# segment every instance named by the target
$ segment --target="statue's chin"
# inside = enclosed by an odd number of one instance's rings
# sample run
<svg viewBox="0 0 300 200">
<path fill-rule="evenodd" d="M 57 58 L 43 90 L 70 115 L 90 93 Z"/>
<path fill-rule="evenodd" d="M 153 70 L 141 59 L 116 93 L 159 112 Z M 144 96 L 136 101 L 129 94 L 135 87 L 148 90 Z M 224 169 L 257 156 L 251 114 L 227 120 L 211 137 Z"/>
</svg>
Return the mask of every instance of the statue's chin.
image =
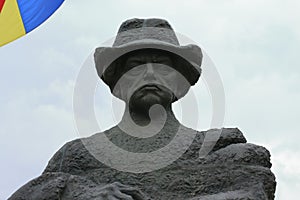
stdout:
<svg viewBox="0 0 300 200">
<path fill-rule="evenodd" d="M 148 93 L 148 94 L 141 96 L 137 95 L 132 97 L 130 100 L 129 106 L 131 110 L 132 111 L 139 112 L 143 112 L 148 113 L 150 108 L 154 105 L 158 105 L 157 104 L 164 106 L 162 107 L 167 107 L 171 104 L 172 100 L 170 96 L 160 96 L 156 94 L 154 94 Z"/>
</svg>

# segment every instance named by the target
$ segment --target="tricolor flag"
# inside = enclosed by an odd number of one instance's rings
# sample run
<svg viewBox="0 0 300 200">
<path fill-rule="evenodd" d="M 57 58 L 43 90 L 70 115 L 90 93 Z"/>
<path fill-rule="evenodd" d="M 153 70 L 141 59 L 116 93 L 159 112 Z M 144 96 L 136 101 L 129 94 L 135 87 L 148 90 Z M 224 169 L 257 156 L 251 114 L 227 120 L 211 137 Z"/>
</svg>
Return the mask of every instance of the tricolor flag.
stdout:
<svg viewBox="0 0 300 200">
<path fill-rule="evenodd" d="M 60 7 L 64 0 L 0 0 L 0 46 L 4 45 L 28 33 L 44 22 L 46 20 Z"/>
</svg>

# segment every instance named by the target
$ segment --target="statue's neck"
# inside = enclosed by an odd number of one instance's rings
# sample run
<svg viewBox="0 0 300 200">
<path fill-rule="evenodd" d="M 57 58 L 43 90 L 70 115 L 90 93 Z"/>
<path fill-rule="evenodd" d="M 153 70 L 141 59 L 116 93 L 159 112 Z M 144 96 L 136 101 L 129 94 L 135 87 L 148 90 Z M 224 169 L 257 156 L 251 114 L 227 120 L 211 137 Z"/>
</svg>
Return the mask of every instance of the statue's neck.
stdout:
<svg viewBox="0 0 300 200">
<path fill-rule="evenodd" d="M 159 105 L 155 105 L 150 109 L 146 112 L 142 112 L 139 110 L 132 109 L 128 106 L 126 105 L 124 114 L 122 118 L 122 122 L 125 122 L 129 120 L 132 121 L 138 125 L 143 126 L 149 125 L 148 124 L 152 121 L 160 122 L 165 122 L 166 124 L 171 123 L 178 122 L 173 112 L 170 104 L 169 106 L 163 107 Z"/>
</svg>

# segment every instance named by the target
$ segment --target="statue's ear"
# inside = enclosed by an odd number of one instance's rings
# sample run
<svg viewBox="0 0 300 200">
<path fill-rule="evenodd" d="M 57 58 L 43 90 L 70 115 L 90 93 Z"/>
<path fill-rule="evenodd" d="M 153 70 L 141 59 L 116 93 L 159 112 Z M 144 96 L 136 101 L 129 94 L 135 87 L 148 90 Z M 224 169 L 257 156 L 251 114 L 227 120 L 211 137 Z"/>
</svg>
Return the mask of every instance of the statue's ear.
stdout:
<svg viewBox="0 0 300 200">
<path fill-rule="evenodd" d="M 174 91 L 176 95 L 175 101 L 176 101 L 181 98 L 185 96 L 188 92 L 191 86 L 189 85 L 191 84 L 181 84 L 179 85 L 178 86 L 177 91 Z"/>
<path fill-rule="evenodd" d="M 125 101 L 124 97 L 125 98 L 124 94 L 122 94 L 122 92 L 121 88 L 119 84 L 116 84 L 113 88 L 109 88 L 111 89 L 111 93 L 116 97 L 121 100 Z"/>
</svg>

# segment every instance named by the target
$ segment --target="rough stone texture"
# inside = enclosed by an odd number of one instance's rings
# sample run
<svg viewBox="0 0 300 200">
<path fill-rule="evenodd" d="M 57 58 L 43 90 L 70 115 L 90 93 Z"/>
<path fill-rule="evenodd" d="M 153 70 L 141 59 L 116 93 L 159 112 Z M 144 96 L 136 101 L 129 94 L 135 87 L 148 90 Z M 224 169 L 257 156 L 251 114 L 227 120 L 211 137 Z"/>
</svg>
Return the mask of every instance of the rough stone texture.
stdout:
<svg viewBox="0 0 300 200">
<path fill-rule="evenodd" d="M 69 200 L 74 199 L 79 200 L 100 199 L 98 200 L 110 199 L 134 199 L 177 200 L 181 199 L 200 200 L 223 200 L 227 199 L 238 200 L 246 199 L 253 200 L 267 199 L 272 200 L 274 196 L 276 184 L 274 175 L 270 170 L 271 165 L 270 160 L 270 154 L 268 150 L 261 146 L 248 143 L 241 132 L 236 128 L 222 129 L 222 133 L 217 143 L 211 152 L 205 158 L 199 158 L 199 151 L 204 139 L 205 134 L 214 134 L 217 130 L 211 130 L 203 132 L 198 132 L 192 144 L 186 152 L 176 161 L 164 168 L 151 172 L 138 174 L 118 171 L 110 168 L 103 164 L 93 157 L 85 147 L 80 139 L 75 140 L 67 143 L 57 152 L 49 162 L 45 170 L 41 176 L 31 181 L 21 188 L 10 198 L 11 200 L 26 199 L 60 199 Z M 104 132 L 110 139 L 114 140 L 119 131 L 116 127 Z M 97 134 L 83 140 L 91 140 L 98 135 Z M 131 145 L 131 139 L 127 137 L 126 142 Z M 121 142 L 116 139 L 115 143 Z M 131 186 L 138 188 L 134 190 Z M 162 138 L 156 138 L 155 141 Z M 107 197 L 111 195 L 112 198 Z"/>
<path fill-rule="evenodd" d="M 66 173 L 59 173 L 54 172 L 50 173 L 45 173 L 39 177 L 33 180 L 25 185 L 15 194 L 10 199 L 32 199 L 43 200 L 62 199 L 83 200 L 87 199 L 100 200 L 107 199 L 108 196 L 114 197 L 118 199 L 130 199 L 128 195 L 130 195 L 136 199 L 146 199 L 139 190 L 135 188 L 118 183 L 117 182 L 112 184 L 105 185 L 101 184 L 97 184 L 91 180 L 86 178 L 82 176 L 71 175 Z"/>
</svg>

